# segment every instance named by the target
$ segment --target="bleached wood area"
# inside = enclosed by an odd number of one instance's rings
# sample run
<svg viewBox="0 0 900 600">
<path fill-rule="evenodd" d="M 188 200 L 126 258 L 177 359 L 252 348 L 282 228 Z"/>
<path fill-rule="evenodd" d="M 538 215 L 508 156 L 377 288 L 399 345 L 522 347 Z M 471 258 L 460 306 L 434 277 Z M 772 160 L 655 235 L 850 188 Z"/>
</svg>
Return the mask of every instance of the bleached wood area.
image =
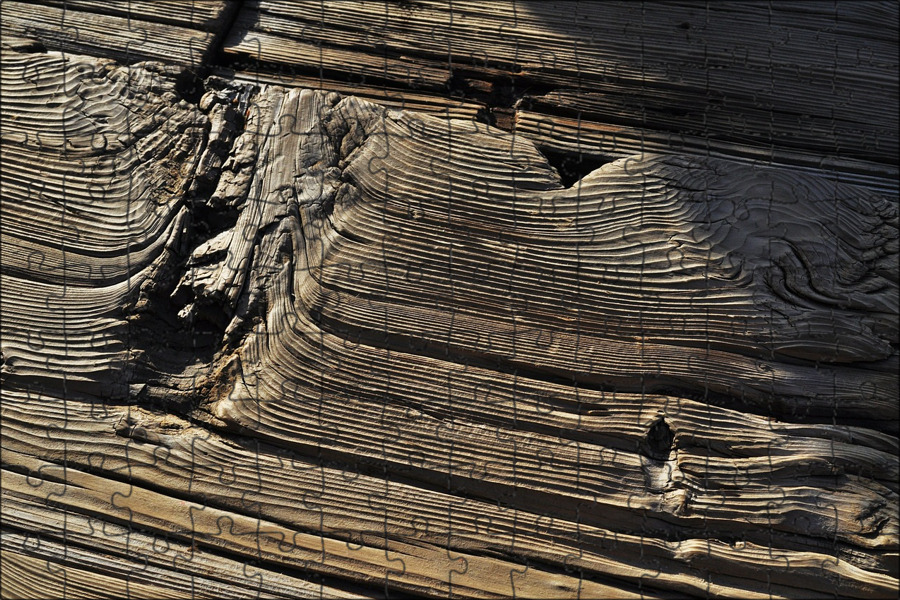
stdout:
<svg viewBox="0 0 900 600">
<path fill-rule="evenodd" d="M 893 597 L 898 585 L 898 258 L 897 113 L 897 4 L 876 2 L 712 3 L 252 2 L 6 2 L 2 3 L 2 597 L 212 598 L 393 597 L 772 598 Z"/>
</svg>

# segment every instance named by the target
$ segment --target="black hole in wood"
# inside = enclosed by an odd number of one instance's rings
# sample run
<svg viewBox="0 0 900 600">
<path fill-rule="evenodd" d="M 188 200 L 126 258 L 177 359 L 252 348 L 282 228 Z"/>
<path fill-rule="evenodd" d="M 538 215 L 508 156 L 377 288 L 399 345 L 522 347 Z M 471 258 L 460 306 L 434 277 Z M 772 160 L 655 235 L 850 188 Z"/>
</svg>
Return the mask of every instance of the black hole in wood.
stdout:
<svg viewBox="0 0 900 600">
<path fill-rule="evenodd" d="M 199 104 L 201 98 L 205 91 L 205 87 L 201 78 L 196 72 L 190 70 L 186 70 L 176 77 L 175 88 L 180 98 L 191 104 Z"/>
<path fill-rule="evenodd" d="M 642 445 L 641 453 L 652 459 L 659 460 L 667 460 L 670 454 L 674 438 L 674 434 L 663 418 L 660 418 L 650 427 Z"/>
<path fill-rule="evenodd" d="M 691 27 L 690 23 L 686 22 L 683 22 L 678 25 L 678 28 L 685 30 L 689 30 Z"/>
<path fill-rule="evenodd" d="M 580 153 L 562 152 L 541 147 L 541 152 L 548 161 L 558 172 L 562 185 L 567 188 L 598 168 L 611 161 L 601 157 L 591 156 Z"/>
</svg>

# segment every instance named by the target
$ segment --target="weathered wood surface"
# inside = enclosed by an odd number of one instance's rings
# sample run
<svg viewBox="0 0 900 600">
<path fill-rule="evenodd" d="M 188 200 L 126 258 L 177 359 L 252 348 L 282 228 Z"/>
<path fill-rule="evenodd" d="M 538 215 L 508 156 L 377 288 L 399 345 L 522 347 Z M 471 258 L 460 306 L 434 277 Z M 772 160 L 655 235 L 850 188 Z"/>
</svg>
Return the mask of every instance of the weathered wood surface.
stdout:
<svg viewBox="0 0 900 600">
<path fill-rule="evenodd" d="M 111 58 L 126 64 L 147 60 L 156 60 L 198 68 L 210 60 L 217 41 L 217 31 L 229 21 L 238 3 L 225 0 L 201 0 L 182 2 L 175 0 L 132 1 L 124 0 L 45 0 L 41 2 L 4 1 L 2 5 L 2 29 L 4 36 L 26 36 L 58 50 Z"/>
<path fill-rule="evenodd" d="M 225 10 L 235 11 L 234 29 L 213 31 L 229 54 L 260 52 L 257 65 L 209 65 L 216 76 L 201 84 L 177 53 L 160 62 L 117 63 L 98 40 L 91 57 L 70 53 L 69 39 L 48 33 L 36 44 L 4 15 L 2 142 L 3 597 L 381 597 L 405 592 L 440 597 L 891 597 L 898 585 L 898 205 L 896 193 L 896 115 L 876 104 L 897 94 L 882 50 L 896 44 L 896 33 L 860 38 L 856 29 L 897 13 L 892 4 L 840 4 L 792 26 L 778 7 L 762 28 L 755 4 L 737 8 L 602 13 L 588 5 L 582 30 L 538 3 L 516 3 L 512 17 L 454 1 L 454 22 L 439 4 L 319 5 L 319 13 L 293 3 L 195 4 L 197 17 L 83 1 L 64 7 L 74 14 L 143 19 L 167 27 L 203 28 Z M 684 16 L 704 15 L 706 50 L 724 42 L 718 23 L 731 13 L 753 57 L 780 26 L 790 50 L 815 25 L 834 47 L 796 57 L 833 70 L 833 94 L 856 86 L 867 94 L 832 131 L 777 120 L 785 100 L 802 101 L 771 74 L 731 57 L 727 106 L 740 116 L 754 77 L 769 77 L 770 105 L 744 124 L 766 140 L 745 140 L 711 117 L 696 139 L 710 139 L 709 152 L 625 144 L 621 156 L 567 185 L 542 150 L 560 148 L 571 163 L 618 156 L 595 141 L 571 150 L 559 130 L 534 133 L 526 127 L 529 112 L 562 124 L 554 100 L 581 107 L 637 97 L 647 120 L 592 109 L 595 123 L 630 127 L 649 141 L 666 125 L 697 129 L 696 113 L 651 117 L 650 105 L 688 106 L 709 63 L 683 70 L 681 93 L 658 97 L 642 86 L 676 75 L 658 72 L 666 23 Z M 495 64 L 452 68 L 474 90 L 520 68 L 547 90 L 505 108 L 447 93 L 447 49 L 482 44 Z M 372 62 L 417 64 L 434 82 L 412 91 L 403 79 L 361 88 L 362 100 L 337 72 Z M 541 43 L 559 61 L 593 30 L 577 69 L 539 65 Z M 310 72 L 303 45 L 333 51 L 328 78 Z M 635 21 L 645 29 L 617 39 L 618 55 L 599 38 Z M 819 93 L 801 107 L 822 119 L 836 98 Z M 851 45 L 873 49 L 870 59 L 843 69 Z M 298 73 L 266 72 L 266 62 L 291 61 Z M 821 158 L 813 169 L 801 153 Z"/>
<path fill-rule="evenodd" d="M 227 55 L 252 60 L 251 70 L 276 70 L 285 84 L 299 74 L 300 85 L 330 88 L 330 80 L 352 80 L 365 93 L 397 101 L 390 88 L 410 87 L 422 94 L 484 102 L 490 122 L 534 140 L 540 148 L 574 153 L 580 159 L 608 160 L 645 152 L 670 152 L 752 159 L 839 171 L 851 177 L 881 176 L 896 180 L 898 115 L 888 108 L 899 101 L 896 77 L 897 4 L 844 2 L 828 5 L 805 2 L 735 3 L 720 7 L 696 3 L 583 2 L 519 1 L 502 8 L 476 1 L 432 2 L 281 2 L 265 0 L 243 3 L 224 49 Z"/>
</svg>

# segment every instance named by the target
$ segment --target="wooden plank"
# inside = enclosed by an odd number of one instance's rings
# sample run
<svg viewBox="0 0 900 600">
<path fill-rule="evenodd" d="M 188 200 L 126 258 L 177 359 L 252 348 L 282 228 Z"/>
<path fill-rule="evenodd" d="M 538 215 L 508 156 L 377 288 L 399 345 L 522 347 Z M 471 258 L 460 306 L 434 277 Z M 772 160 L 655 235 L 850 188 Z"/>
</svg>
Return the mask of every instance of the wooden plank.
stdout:
<svg viewBox="0 0 900 600">
<path fill-rule="evenodd" d="M 896 166 L 897 117 L 874 108 L 896 103 L 897 8 L 875 3 L 841 4 L 840 9 L 799 3 L 745 3 L 720 7 L 699 3 L 667 4 L 665 10 L 631 3 L 584 4 L 566 9 L 550 3 L 502 6 L 467 2 L 419 2 L 414 6 L 352 2 L 331 4 L 264 1 L 244 5 L 225 50 L 290 67 L 327 68 L 355 74 L 356 65 L 370 65 L 371 73 L 409 85 L 410 79 L 392 73 L 408 72 L 409 57 L 418 57 L 420 85 L 438 86 L 457 77 L 498 81 L 497 73 L 506 73 L 513 88 L 528 93 L 528 87 L 539 86 L 561 89 L 566 95 L 561 105 L 572 111 L 598 111 L 622 124 L 685 136 L 701 130 L 709 138 L 762 149 L 803 147 Z M 850 97 L 869 97 L 873 102 L 852 102 Z M 884 35 L 867 35 L 875 28 L 886 31 Z M 299 44 L 287 53 L 279 45 Z M 595 99 L 602 92 L 605 109 Z"/>
<path fill-rule="evenodd" d="M 96 598 L 98 593 L 111 596 L 120 594 L 126 589 L 129 597 L 142 598 L 162 598 L 175 599 L 183 597 L 184 589 L 158 585 L 155 581 L 148 585 L 109 575 L 71 565 L 60 566 L 55 560 L 45 558 L 47 551 L 39 558 L 20 553 L 12 549 L 4 549 L 2 556 L 5 598 L 48 598 L 55 597 L 78 598 Z M 202 594 L 197 597 L 208 598 L 215 597 Z"/>
<path fill-rule="evenodd" d="M 660 571 L 653 580 L 689 594 L 703 594 L 709 588 L 727 596 L 739 592 L 796 596 L 790 588 L 800 583 L 828 594 L 835 584 L 820 577 L 821 564 L 832 562 L 842 575 L 843 594 L 856 595 L 891 582 L 876 574 L 887 570 L 885 564 L 864 561 L 852 547 L 829 539 L 811 547 L 798 537 L 779 538 L 786 547 L 771 548 L 771 532 L 763 527 L 756 542 L 752 530 L 742 530 L 745 542 L 737 553 L 730 543 L 700 538 L 671 543 L 657 538 L 645 524 L 632 533 L 567 521 L 544 506 L 540 514 L 498 506 L 496 502 L 482 501 L 360 473 L 357 466 L 325 463 L 265 447 L 249 448 L 175 418 L 135 409 L 100 410 L 86 403 L 68 402 L 67 427 L 60 428 L 59 399 L 20 396 L 5 405 L 4 447 L 14 455 L 19 452 L 56 461 L 64 459 L 71 469 L 96 465 L 99 456 L 106 473 L 128 473 L 133 484 L 164 487 L 180 498 L 191 488 L 204 504 L 281 523 L 324 532 L 337 539 L 383 545 L 386 539 L 410 540 L 469 553 L 514 553 L 534 561 L 563 567 L 571 563 L 588 572 L 640 583 L 649 568 Z M 770 583 L 763 586 L 746 577 L 759 568 L 769 573 Z M 693 566 L 698 555 L 690 548 L 704 548 L 707 553 L 702 570 Z M 709 524 L 691 531 L 727 536 Z M 756 435 L 766 436 L 766 423 L 760 418 Z M 698 425 L 705 420 L 704 409 L 697 405 Z M 623 399 L 619 407 L 637 406 L 632 399 Z M 673 410 L 679 400 L 667 399 L 668 410 Z M 612 507 L 605 503 L 598 511 L 608 515 Z M 437 525 L 452 518 L 452 530 Z M 599 430 L 597 435 L 609 435 L 613 426 Z M 104 436 L 102 431 L 117 430 L 118 436 Z M 780 445 L 771 438 L 762 448 Z M 222 464 L 232 465 L 225 474 Z M 835 435 L 838 429 L 821 433 Z M 754 452 L 749 444 L 742 450 Z"/>
<path fill-rule="evenodd" d="M 255 85 L 265 84 L 286 87 L 295 87 L 315 90 L 330 91 L 362 98 L 396 110 L 406 110 L 424 113 L 449 119 L 476 120 L 480 119 L 487 109 L 483 102 L 445 96 L 439 93 L 417 92 L 398 87 L 355 84 L 321 77 L 284 73 L 273 73 L 256 70 L 235 71 L 231 69 L 221 69 L 217 72 L 222 76 L 237 82 Z"/>
<path fill-rule="evenodd" d="M 209 31 L 151 21 L 146 21 L 117 14 L 103 14 L 69 9 L 58 6 L 9 1 L 0 6 L 4 36 L 9 32 L 38 40 L 49 49 L 113 58 L 125 64 L 149 60 L 157 60 L 183 66 L 198 67 L 209 58 L 216 36 Z"/>
<path fill-rule="evenodd" d="M 442 571 L 436 565 L 442 562 L 452 563 L 445 549 L 394 543 L 383 549 L 364 546 L 357 547 L 316 534 L 304 533 L 269 522 L 181 500 L 143 488 L 60 467 L 20 455 L 10 456 L 10 463 L 44 475 L 37 486 L 28 482 L 29 476 L 3 470 L 3 491 L 29 499 L 48 498 L 53 504 L 80 512 L 100 512 L 115 520 L 158 531 L 169 531 L 173 537 L 252 556 L 261 556 L 264 562 L 281 562 L 308 570 L 346 578 L 357 578 L 374 585 L 391 580 L 400 589 L 432 597 L 446 595 L 451 584 L 456 592 L 475 597 L 493 597 L 518 593 L 530 597 L 544 596 L 549 593 L 572 598 L 582 593 L 594 596 L 638 599 L 642 594 L 628 592 L 604 585 L 531 569 L 525 570 L 520 578 L 510 579 L 510 574 L 518 565 L 500 560 L 460 554 L 468 568 L 451 583 L 435 580 L 433 574 Z M 448 576 L 453 568 L 449 563 L 444 571 Z M 231 525 L 223 529 L 222 522 L 227 522 Z M 67 483 L 55 483 L 61 477 Z"/>
<path fill-rule="evenodd" d="M 293 39 L 287 35 L 277 35 L 262 31 L 253 31 L 241 36 L 240 45 L 227 47 L 227 51 L 236 54 L 245 54 L 256 61 L 303 67 L 311 74 L 322 70 L 322 65 L 346 65 L 337 70 L 361 81 L 388 81 L 395 85 L 416 89 L 421 88 L 434 90 L 444 87 L 452 73 L 438 61 L 432 61 L 431 66 L 411 57 L 389 60 L 364 52 L 330 47 L 302 40 Z"/>
<path fill-rule="evenodd" d="M 106 576 L 99 579 L 87 579 L 94 594 L 103 583 L 103 590 L 111 597 L 121 596 L 124 590 L 134 597 L 142 589 L 146 598 L 158 598 L 166 591 L 180 598 L 189 589 L 190 597 L 219 598 L 359 598 L 371 596 L 358 588 L 343 589 L 301 576 L 297 572 L 285 573 L 256 566 L 247 569 L 246 559 L 237 560 L 232 556 L 223 556 L 167 535 L 165 531 L 147 533 L 94 516 L 77 513 L 62 513 L 43 500 L 35 502 L 9 493 L 2 497 L 4 519 L 27 531 L 7 529 L 2 532 L 3 558 L 16 554 L 25 559 L 25 565 L 4 564 L 4 580 L 23 580 L 22 590 L 34 592 L 33 579 L 14 575 L 17 571 L 33 571 L 45 576 L 54 574 L 64 581 L 45 592 L 45 597 L 60 597 L 72 593 L 71 570 L 79 575 L 87 565 Z"/>
<path fill-rule="evenodd" d="M 191 546 L 161 537 L 155 538 L 156 545 L 146 545 L 144 538 L 151 537 L 113 524 L 94 521 L 108 535 L 118 535 L 122 546 L 142 550 L 144 556 L 157 563 L 147 565 L 136 554 L 124 561 L 121 556 L 108 556 L 72 543 L 72 537 L 66 537 L 64 543 L 43 537 L 38 541 L 24 534 L 4 531 L 2 535 L 4 582 L 9 584 L 10 597 L 33 597 L 37 592 L 43 597 L 79 597 L 94 598 L 101 594 L 109 597 L 160 598 L 184 598 L 186 591 L 191 598 L 320 598 L 324 596 L 335 598 L 356 598 L 360 596 L 266 570 L 256 570 L 251 578 L 244 563 L 218 559 L 215 555 L 204 554 L 202 558 L 192 556 Z M 6 496 L 4 503 L 24 505 L 48 519 L 59 519 L 59 513 L 36 504 L 28 504 Z M 183 546 L 186 551 L 175 563 L 156 562 L 159 554 L 168 553 L 172 546 Z M 223 581 L 199 575 L 196 571 L 215 576 L 200 565 L 214 565 L 222 570 L 217 575 L 228 575 L 231 580 Z M 20 511 L 6 512 L 5 517 L 24 523 L 29 522 Z M 90 544 L 110 542 L 105 536 L 87 536 Z M 30 523 L 33 532 L 44 528 L 43 522 Z M 190 572 L 184 573 L 171 567 L 174 563 Z M 81 515 L 70 515 L 71 520 L 80 520 Z M 273 585 L 280 579 L 281 586 Z"/>
<path fill-rule="evenodd" d="M 41 0 L 41 4 L 65 8 L 69 12 L 79 12 L 121 16 L 140 22 L 145 21 L 172 25 L 210 32 L 214 32 L 224 25 L 238 7 L 237 3 L 224 0 L 155 0 L 151 2 L 137 2 L 129 0 Z"/>
</svg>

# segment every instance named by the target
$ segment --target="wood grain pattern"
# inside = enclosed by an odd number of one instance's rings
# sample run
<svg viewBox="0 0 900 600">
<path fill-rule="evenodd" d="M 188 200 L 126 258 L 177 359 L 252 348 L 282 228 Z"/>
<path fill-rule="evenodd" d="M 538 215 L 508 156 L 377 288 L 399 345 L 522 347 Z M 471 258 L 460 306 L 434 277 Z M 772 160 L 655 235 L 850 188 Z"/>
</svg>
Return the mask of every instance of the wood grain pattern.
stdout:
<svg viewBox="0 0 900 600">
<path fill-rule="evenodd" d="M 390 81 L 429 90 L 457 84 L 474 95 L 473 86 L 507 85 L 543 100 L 545 109 L 554 105 L 586 120 L 641 129 L 653 136 L 648 143 L 675 146 L 674 151 L 703 152 L 707 147 L 727 153 L 765 152 L 772 160 L 793 149 L 867 160 L 891 167 L 884 174 L 896 177 L 897 115 L 881 108 L 896 103 L 897 6 L 886 3 L 842 3 L 838 6 L 813 8 L 805 2 L 751 3 L 715 8 L 703 3 L 682 3 L 659 10 L 653 6 L 626 2 L 583 3 L 519 2 L 503 8 L 477 2 L 347 3 L 333 4 L 263 1 L 244 4 L 225 51 L 292 68 L 316 68 L 323 64 L 357 78 Z M 706 142 L 696 149 L 678 140 L 700 133 Z"/>
<path fill-rule="evenodd" d="M 179 242 L 189 214 L 182 203 L 182 185 L 194 169 L 206 119 L 196 108 L 175 101 L 175 82 L 165 68 L 130 70 L 106 60 L 50 54 L 4 54 L 2 73 L 7 102 L 3 105 L 3 178 L 2 231 L 3 272 L 4 374 L 47 381 L 50 386 L 117 399 L 128 397 L 129 373 L 138 352 L 129 342 L 126 312 L 137 307 L 134 292 L 151 280 Z"/>
<path fill-rule="evenodd" d="M 85 1 L 73 3 L 67 0 L 56 2 L 2 2 L 3 34 L 20 34 L 38 40 L 50 49 L 113 58 L 127 64 L 147 60 L 158 60 L 183 66 L 198 67 L 210 58 L 216 39 L 215 29 L 223 24 L 237 4 L 225 1 L 157 2 L 133 2 L 117 0 L 106 2 Z"/>
<path fill-rule="evenodd" d="M 822 129 L 827 107 L 853 85 L 878 100 L 897 92 L 878 56 L 896 40 L 876 31 L 866 43 L 872 55 L 850 55 L 858 29 L 896 14 L 894 6 L 839 4 L 830 15 L 793 2 L 770 8 L 767 22 L 753 3 L 724 11 L 675 4 L 667 15 L 616 4 L 578 5 L 579 22 L 541 3 L 519 2 L 509 16 L 475 3 L 453 3 L 453 24 L 444 5 L 248 3 L 239 8 L 208 2 L 185 14 L 166 2 L 153 9 L 87 1 L 35 8 L 87 19 L 130 19 L 227 38 L 226 53 L 237 58 L 255 44 L 261 63 L 211 65 L 202 89 L 185 89 L 185 54 L 126 65 L 97 39 L 86 57 L 50 32 L 35 43 L 16 3 L 4 4 L 2 142 L 2 502 L 3 596 L 266 597 L 636 597 L 891 598 L 898 586 L 898 386 L 898 205 L 892 148 L 895 115 L 873 113 L 875 101 L 857 103 L 830 132 Z M 747 72 L 701 134 L 674 151 L 707 110 L 692 106 L 704 74 L 726 80 Z M 798 100 L 780 79 L 802 58 L 818 78 L 833 77 L 831 93 L 809 96 L 807 123 L 788 119 Z M 741 56 L 715 51 L 726 14 L 741 26 Z M 565 180 L 553 149 L 572 159 L 600 157 L 596 170 Z M 350 62 L 384 77 L 337 85 Z M 536 86 L 499 102 L 504 75 Z M 305 69 L 316 50 L 335 68 L 318 75 Z M 749 138 L 729 131 L 726 114 L 744 114 Z M 698 45 L 653 42 L 674 27 Z M 761 53 L 783 27 L 790 33 L 767 59 Z M 754 84 L 767 101 L 744 113 Z M 692 65 L 700 48 L 721 70 Z M 596 36 L 617 34 L 618 58 Z M 753 64 L 772 63 L 766 88 Z M 463 98 L 447 92 L 460 86 L 481 92 Z M 221 31 L 230 10 L 238 11 L 234 29 Z M 818 79 L 797 83 L 806 94 L 822 83 Z M 402 65 L 418 65 L 418 76 L 399 75 Z M 297 71 L 273 72 L 279 60 Z"/>
</svg>

